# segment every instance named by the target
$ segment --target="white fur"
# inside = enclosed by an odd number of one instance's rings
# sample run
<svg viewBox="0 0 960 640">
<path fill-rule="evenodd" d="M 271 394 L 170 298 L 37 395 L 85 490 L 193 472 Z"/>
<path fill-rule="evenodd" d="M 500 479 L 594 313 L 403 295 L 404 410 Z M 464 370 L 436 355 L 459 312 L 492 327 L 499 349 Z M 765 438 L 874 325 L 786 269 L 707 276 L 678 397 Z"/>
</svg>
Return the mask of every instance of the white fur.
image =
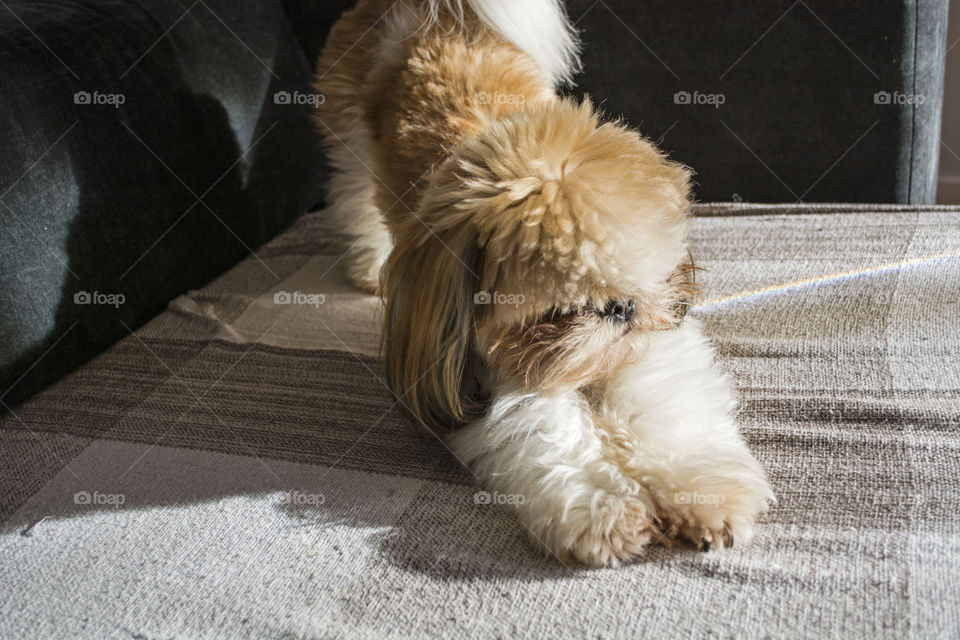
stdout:
<svg viewBox="0 0 960 640">
<path fill-rule="evenodd" d="M 536 544 L 562 558 L 572 557 L 592 565 L 616 564 L 638 554 L 652 539 L 655 506 L 640 484 L 624 475 L 615 464 L 604 456 L 603 445 L 586 401 L 575 391 L 545 396 L 502 387 L 497 392 L 493 405 L 484 417 L 451 435 L 451 446 L 459 459 L 469 465 L 489 490 L 510 496 L 512 502 L 517 502 L 520 518 Z"/>
<path fill-rule="evenodd" d="M 354 87 L 354 95 L 347 113 L 351 124 L 330 147 L 328 157 L 333 170 L 328 189 L 330 228 L 333 233 L 344 233 L 354 238 L 346 259 L 348 276 L 355 285 L 368 291 L 376 291 L 379 286 L 380 271 L 390 253 L 393 245 L 383 214 L 375 203 L 375 196 L 379 182 L 374 172 L 373 139 L 362 109 L 362 86 Z M 403 62 L 404 49 L 403 42 L 422 22 L 422 18 L 398 8 L 385 15 L 384 26 L 375 63 L 367 78 L 397 73 Z M 334 137 L 335 131 L 322 132 Z"/>
<path fill-rule="evenodd" d="M 626 434 L 637 443 L 632 456 L 620 463 L 627 475 L 640 479 L 665 511 L 696 521 L 695 525 L 708 529 L 728 527 L 738 541 L 747 542 L 751 538 L 756 515 L 765 511 L 774 497 L 761 466 L 754 458 L 738 432 L 735 420 L 736 396 L 730 380 L 716 368 L 713 349 L 703 334 L 699 322 L 689 317 L 679 329 L 649 334 L 649 350 L 638 365 L 624 370 L 614 377 L 604 395 L 599 425 L 605 432 Z M 720 504 L 695 501 L 697 497 L 723 500 Z"/>
<path fill-rule="evenodd" d="M 375 180 L 370 171 L 369 135 L 360 117 L 345 137 L 344 144 L 330 148 L 328 157 L 334 170 L 329 182 L 330 226 L 335 232 L 348 234 L 354 238 L 347 259 L 348 276 L 356 286 L 373 292 L 378 287 L 380 271 L 392 248 L 391 238 L 379 210 L 374 201 L 376 186 Z"/>
<path fill-rule="evenodd" d="M 579 53 L 580 43 L 577 33 L 567 16 L 561 0 L 427 0 L 431 15 L 435 17 L 442 5 L 459 17 L 464 15 L 464 1 L 485 24 L 502 37 L 522 50 L 535 60 L 554 87 L 570 83 L 580 67 Z"/>
<path fill-rule="evenodd" d="M 487 415 L 450 436 L 451 447 L 491 491 L 524 496 L 518 507 L 520 517 L 536 542 L 561 557 L 573 556 L 591 565 L 617 564 L 637 556 L 645 545 L 659 537 L 654 522 L 664 527 L 675 522 L 685 538 L 724 546 L 720 533 L 724 528 L 742 543 L 750 538 L 755 518 L 774 498 L 763 471 L 738 434 L 734 420 L 735 397 L 729 382 L 714 366 L 712 349 L 695 321 L 688 319 L 680 329 L 650 333 L 648 353 L 635 365 L 618 374 L 591 404 L 578 391 L 548 396 L 500 388 Z M 616 440 L 628 443 L 625 448 L 605 446 Z"/>
</svg>

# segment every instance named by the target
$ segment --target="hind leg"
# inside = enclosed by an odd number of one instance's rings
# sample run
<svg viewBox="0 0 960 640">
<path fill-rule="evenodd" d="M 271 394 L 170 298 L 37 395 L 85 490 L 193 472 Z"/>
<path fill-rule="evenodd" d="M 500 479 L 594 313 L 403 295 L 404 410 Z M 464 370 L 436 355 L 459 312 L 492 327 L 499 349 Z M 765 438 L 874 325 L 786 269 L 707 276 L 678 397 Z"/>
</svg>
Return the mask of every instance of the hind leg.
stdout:
<svg viewBox="0 0 960 640">
<path fill-rule="evenodd" d="M 362 160 L 362 154 L 366 151 L 362 131 L 357 131 L 330 150 L 330 159 L 335 171 L 329 185 L 331 205 L 328 214 L 331 218 L 331 225 L 336 231 L 347 235 L 349 246 L 345 258 L 348 277 L 357 287 L 374 294 L 378 293 L 380 271 L 392 248 L 392 242 L 381 212 L 375 202 L 376 180 L 368 168 L 372 165 Z"/>
<path fill-rule="evenodd" d="M 375 200 L 377 191 L 384 183 L 373 171 L 380 171 L 375 160 L 375 146 L 369 116 L 373 97 L 365 93 L 365 88 L 376 85 L 371 80 L 372 69 L 377 67 L 383 44 L 381 30 L 373 28 L 383 16 L 385 0 L 361 0 L 354 8 L 345 13 L 331 31 L 323 52 L 317 64 L 315 87 L 325 98 L 317 108 L 316 123 L 324 142 L 333 172 L 329 183 L 328 206 L 330 232 L 348 236 L 346 260 L 348 277 L 357 287 L 372 293 L 378 293 L 380 270 L 391 250 L 391 239 L 383 218 L 383 213 Z"/>
</svg>

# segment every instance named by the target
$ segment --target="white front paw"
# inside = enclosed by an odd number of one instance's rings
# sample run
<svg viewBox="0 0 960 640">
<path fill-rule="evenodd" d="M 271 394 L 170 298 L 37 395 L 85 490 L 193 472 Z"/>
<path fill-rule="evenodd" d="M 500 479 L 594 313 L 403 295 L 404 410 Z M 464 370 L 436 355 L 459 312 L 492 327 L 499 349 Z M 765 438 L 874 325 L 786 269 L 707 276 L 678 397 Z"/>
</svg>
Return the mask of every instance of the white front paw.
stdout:
<svg viewBox="0 0 960 640">
<path fill-rule="evenodd" d="M 594 567 L 615 566 L 631 562 L 640 556 L 648 545 L 662 539 L 650 501 L 640 496 L 605 494 L 599 494 L 588 504 L 550 513 L 544 512 L 540 505 L 527 505 L 521 511 L 521 521 L 528 529 L 535 544 L 564 562 L 571 561 Z"/>
<path fill-rule="evenodd" d="M 348 264 L 347 269 L 348 277 L 353 284 L 364 291 L 376 295 L 380 295 L 380 274 L 386 255 L 380 250 L 367 247 L 353 247 L 347 259 Z"/>
<path fill-rule="evenodd" d="M 703 550 L 732 546 L 736 542 L 741 545 L 750 541 L 757 518 L 768 510 L 771 503 L 775 501 L 774 495 L 762 472 L 758 471 L 745 472 L 727 477 L 715 477 L 699 478 L 670 490 L 659 492 L 658 508 L 664 534 L 668 538 L 691 543 Z"/>
</svg>

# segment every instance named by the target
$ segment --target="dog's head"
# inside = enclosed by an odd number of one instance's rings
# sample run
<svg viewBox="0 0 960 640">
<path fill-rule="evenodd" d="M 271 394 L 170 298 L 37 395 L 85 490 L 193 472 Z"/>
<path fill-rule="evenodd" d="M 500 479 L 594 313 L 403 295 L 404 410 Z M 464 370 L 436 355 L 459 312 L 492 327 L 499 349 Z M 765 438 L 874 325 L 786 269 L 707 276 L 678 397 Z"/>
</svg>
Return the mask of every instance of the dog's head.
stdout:
<svg viewBox="0 0 960 640">
<path fill-rule="evenodd" d="M 485 392 L 502 383 L 546 391 L 584 387 L 612 373 L 642 352 L 646 332 L 676 326 L 691 290 L 686 271 L 685 239 L 690 172 L 666 159 L 652 144 L 619 123 L 601 122 L 589 102 L 560 101 L 532 107 L 491 125 L 482 135 L 464 142 L 433 176 L 417 212 L 395 229 L 395 248 L 384 270 L 383 287 L 386 303 L 384 340 L 389 383 L 404 407 L 429 428 L 440 430 L 460 425 L 484 409 Z"/>
</svg>

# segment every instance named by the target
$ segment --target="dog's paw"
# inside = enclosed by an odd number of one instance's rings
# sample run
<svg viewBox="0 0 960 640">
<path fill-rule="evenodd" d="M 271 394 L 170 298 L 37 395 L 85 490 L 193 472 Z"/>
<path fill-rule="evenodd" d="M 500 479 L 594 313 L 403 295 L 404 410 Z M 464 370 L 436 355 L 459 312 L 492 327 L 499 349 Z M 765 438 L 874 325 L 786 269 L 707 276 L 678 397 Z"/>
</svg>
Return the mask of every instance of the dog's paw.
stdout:
<svg viewBox="0 0 960 640">
<path fill-rule="evenodd" d="M 350 280 L 355 286 L 364 291 L 376 295 L 380 295 L 380 273 L 387 254 L 383 249 L 356 246 L 351 249 L 347 259 L 347 274 Z"/>
<path fill-rule="evenodd" d="M 351 278 L 352 283 L 359 289 L 369 294 L 377 296 L 381 296 L 379 280 L 369 277 L 361 275 L 352 275 Z"/>
<path fill-rule="evenodd" d="M 666 539 L 689 543 L 704 551 L 746 543 L 750 541 L 757 518 L 768 510 L 771 503 L 775 501 L 772 490 L 764 477 L 760 474 L 740 480 L 717 480 L 700 483 L 682 490 L 678 490 L 658 500 L 658 513 L 661 523 L 662 532 Z"/>
<path fill-rule="evenodd" d="M 662 520 L 663 534 L 666 540 L 691 544 L 699 550 L 704 551 L 721 548 L 732 547 L 736 538 L 730 525 L 726 522 L 719 528 L 709 526 L 699 521 L 694 513 L 680 514 L 673 513 L 669 515 L 665 515 Z M 749 536 L 749 532 L 742 531 L 741 535 Z M 742 542 L 746 542 L 749 538 L 740 537 Z"/>
<path fill-rule="evenodd" d="M 552 530 L 534 534 L 540 544 L 563 562 L 571 562 L 593 567 L 613 567 L 628 563 L 638 558 L 650 544 L 660 541 L 663 537 L 656 521 L 655 514 L 648 503 L 636 496 L 622 496 L 609 494 L 588 508 L 575 509 L 568 512 L 562 522 L 554 525 Z"/>
</svg>

